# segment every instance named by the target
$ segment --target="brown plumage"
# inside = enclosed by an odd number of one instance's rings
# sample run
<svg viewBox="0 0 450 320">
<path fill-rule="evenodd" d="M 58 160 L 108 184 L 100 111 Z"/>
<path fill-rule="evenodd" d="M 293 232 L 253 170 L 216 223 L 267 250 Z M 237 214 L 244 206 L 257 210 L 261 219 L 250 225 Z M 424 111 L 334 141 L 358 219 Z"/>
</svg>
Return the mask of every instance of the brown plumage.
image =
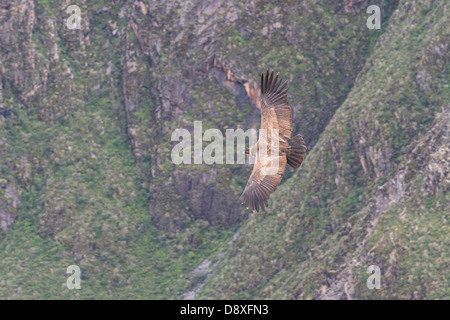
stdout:
<svg viewBox="0 0 450 320">
<path fill-rule="evenodd" d="M 266 129 L 267 135 L 263 136 L 260 131 L 258 142 L 251 149 L 246 149 L 246 153 L 250 153 L 257 156 L 251 175 L 240 199 L 247 207 L 257 211 L 262 207 L 263 211 L 268 204 L 268 200 L 270 196 L 276 189 L 280 183 L 285 170 L 286 163 L 295 168 L 299 168 L 306 154 L 306 146 L 301 134 L 291 138 L 292 128 L 292 112 L 287 100 L 288 81 L 283 81 L 278 74 L 274 77 L 274 73 L 267 70 L 266 75 L 262 74 L 261 79 L 261 129 Z M 271 134 L 274 129 L 278 129 L 279 147 L 278 154 L 275 150 L 271 150 Z M 260 148 L 267 148 L 266 157 L 257 155 Z M 278 169 L 270 171 L 272 164 L 278 160 Z"/>
</svg>

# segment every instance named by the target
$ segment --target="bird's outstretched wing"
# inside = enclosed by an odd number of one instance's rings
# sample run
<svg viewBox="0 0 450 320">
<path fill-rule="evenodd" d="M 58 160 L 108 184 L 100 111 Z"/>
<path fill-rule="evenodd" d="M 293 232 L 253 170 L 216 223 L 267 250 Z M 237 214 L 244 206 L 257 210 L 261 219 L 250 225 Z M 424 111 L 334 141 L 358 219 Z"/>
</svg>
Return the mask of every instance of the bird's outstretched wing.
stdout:
<svg viewBox="0 0 450 320">
<path fill-rule="evenodd" d="M 277 160 L 272 159 L 272 160 L 265 164 L 259 161 L 256 162 L 251 175 L 240 199 L 247 207 L 253 210 L 259 211 L 260 207 L 263 211 L 267 205 L 268 207 L 268 200 L 270 196 L 276 189 L 280 183 L 286 167 L 286 156 L 279 156 Z M 270 167 L 275 160 L 278 161 L 278 169 L 276 173 L 271 175 L 269 174 L 264 175 L 262 172 L 264 167 Z"/>
</svg>

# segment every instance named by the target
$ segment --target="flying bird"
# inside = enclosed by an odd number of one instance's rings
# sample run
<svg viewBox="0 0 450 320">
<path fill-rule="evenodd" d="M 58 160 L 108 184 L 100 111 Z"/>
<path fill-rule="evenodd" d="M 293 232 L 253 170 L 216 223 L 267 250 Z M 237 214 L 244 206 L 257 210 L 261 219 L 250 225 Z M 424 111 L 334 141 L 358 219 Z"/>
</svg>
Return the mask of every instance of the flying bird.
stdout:
<svg viewBox="0 0 450 320">
<path fill-rule="evenodd" d="M 286 163 L 295 169 L 299 168 L 303 161 L 306 154 L 306 146 L 302 136 L 299 134 L 291 138 L 292 128 L 292 112 L 287 99 L 288 81 L 283 81 L 279 76 L 279 72 L 274 78 L 274 73 L 267 70 L 266 74 L 261 74 L 261 93 L 260 97 L 261 107 L 261 128 L 257 143 L 250 148 L 245 148 L 245 153 L 256 156 L 256 160 L 250 177 L 240 199 L 247 207 L 257 211 L 261 208 L 263 211 L 268 205 L 268 200 L 270 196 L 276 189 L 280 183 L 286 167 Z M 271 139 L 273 130 L 278 131 L 278 144 L 272 143 Z M 278 145 L 273 149 L 272 145 Z M 265 130 L 266 134 L 262 134 Z"/>
</svg>

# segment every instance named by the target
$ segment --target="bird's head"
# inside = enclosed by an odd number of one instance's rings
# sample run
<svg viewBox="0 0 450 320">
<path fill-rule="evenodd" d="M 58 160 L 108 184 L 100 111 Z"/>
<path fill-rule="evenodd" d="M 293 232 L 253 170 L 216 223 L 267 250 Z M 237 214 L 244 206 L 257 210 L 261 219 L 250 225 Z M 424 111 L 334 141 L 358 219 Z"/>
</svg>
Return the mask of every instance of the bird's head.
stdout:
<svg viewBox="0 0 450 320">
<path fill-rule="evenodd" d="M 245 152 L 243 153 L 248 154 L 250 153 L 250 152 L 249 148 L 245 148 Z"/>
</svg>

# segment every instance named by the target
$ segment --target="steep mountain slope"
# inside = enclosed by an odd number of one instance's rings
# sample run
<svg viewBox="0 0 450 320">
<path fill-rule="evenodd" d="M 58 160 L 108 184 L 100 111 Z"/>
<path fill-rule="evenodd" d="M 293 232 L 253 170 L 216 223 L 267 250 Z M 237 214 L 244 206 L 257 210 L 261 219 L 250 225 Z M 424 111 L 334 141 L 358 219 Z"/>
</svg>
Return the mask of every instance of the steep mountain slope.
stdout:
<svg viewBox="0 0 450 320">
<path fill-rule="evenodd" d="M 66 25 L 68 1 L 2 1 L 0 13 L 0 297 L 7 298 L 372 298 L 376 297 L 423 298 L 448 297 L 449 278 L 442 270 L 449 267 L 448 236 L 448 67 L 448 5 L 443 1 L 377 1 L 382 11 L 382 29 L 377 31 L 366 28 L 368 1 L 285 1 L 281 7 L 276 1 L 77 1 L 81 14 L 81 30 L 69 30 Z M 268 212 L 256 215 L 244 210 L 237 199 L 252 168 L 239 165 L 174 165 L 170 160 L 171 134 L 176 127 L 193 131 L 193 120 L 203 120 L 203 129 L 251 128 L 259 125 L 257 77 L 267 68 L 273 68 L 291 81 L 289 95 L 294 113 L 294 130 L 303 134 L 310 151 L 300 172 L 289 171 L 272 199 Z M 366 266 L 377 263 L 382 269 L 383 290 L 374 292 L 365 288 Z M 66 268 L 74 263 L 82 269 L 82 289 L 71 291 L 66 288 Z"/>
<path fill-rule="evenodd" d="M 447 8 L 443 1 L 431 4 L 424 1 L 412 4 L 400 3 L 390 20 L 388 29 L 379 40 L 373 54 L 359 75 L 352 90 L 323 133 L 314 149 L 310 152 L 300 172 L 295 174 L 277 191 L 267 214 L 251 216 L 201 291 L 201 296 L 211 298 L 251 298 L 256 297 L 289 299 L 306 298 L 382 298 L 425 299 L 448 298 L 450 278 L 447 273 L 450 264 L 449 237 L 449 118 L 450 106 L 448 82 L 449 68 L 448 42 L 449 30 Z M 371 265 L 379 265 L 382 276 L 382 289 L 371 291 L 366 288 L 367 268 Z"/>
</svg>

